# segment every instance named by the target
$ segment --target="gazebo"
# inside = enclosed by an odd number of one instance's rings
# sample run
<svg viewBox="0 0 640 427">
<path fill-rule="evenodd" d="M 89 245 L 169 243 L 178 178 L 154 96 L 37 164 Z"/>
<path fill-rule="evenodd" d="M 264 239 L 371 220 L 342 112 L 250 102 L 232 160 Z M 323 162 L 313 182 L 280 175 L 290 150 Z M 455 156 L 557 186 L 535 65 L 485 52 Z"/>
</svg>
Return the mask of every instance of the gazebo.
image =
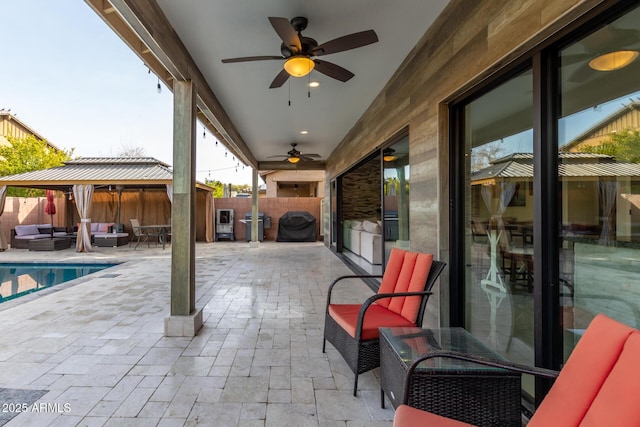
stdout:
<svg viewBox="0 0 640 427">
<path fill-rule="evenodd" d="M 4 204 L 5 187 L 21 187 L 56 190 L 58 199 L 64 196 L 64 203 L 58 202 L 59 211 L 56 220 L 58 226 L 72 226 L 86 222 L 112 222 L 119 231 L 132 232 L 129 219 L 136 218 L 143 224 L 164 224 L 170 222 L 173 184 L 173 173 L 170 166 L 156 159 L 148 157 L 116 158 L 108 157 L 84 157 L 65 162 L 63 166 L 8 176 L 0 177 L 0 205 Z M 196 240 L 212 242 L 214 209 L 213 202 L 213 188 L 196 182 Z M 88 199 L 91 203 L 90 211 L 84 215 L 80 214 Z"/>
</svg>

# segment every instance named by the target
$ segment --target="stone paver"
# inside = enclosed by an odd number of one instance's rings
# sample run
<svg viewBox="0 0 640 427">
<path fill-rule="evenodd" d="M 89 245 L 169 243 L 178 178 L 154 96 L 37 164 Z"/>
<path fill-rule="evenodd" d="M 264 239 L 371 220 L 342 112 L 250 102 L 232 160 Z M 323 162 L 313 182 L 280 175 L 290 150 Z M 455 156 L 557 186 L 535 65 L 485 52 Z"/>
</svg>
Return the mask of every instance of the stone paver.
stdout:
<svg viewBox="0 0 640 427">
<path fill-rule="evenodd" d="M 164 318 L 168 316 L 171 252 L 160 248 L 96 248 L 95 253 L 79 254 L 71 250 L 45 253 L 11 250 L 0 253 L 0 261 L 123 262 L 118 266 L 23 299 L 0 304 L 0 388 L 24 390 L 48 390 L 31 408 L 45 409 L 41 412 L 23 412 L 7 422 L 6 426 L 308 426 L 392 426 L 393 410 L 379 408 L 378 369 L 360 376 L 358 398 L 351 395 L 353 375 L 336 350 L 328 344 L 326 355 L 321 350 L 327 287 L 333 278 L 351 271 L 321 243 L 286 243 L 264 242 L 256 249 L 243 242 L 219 242 L 212 244 L 196 244 L 197 305 L 204 308 L 204 326 L 195 338 L 168 338 L 163 336 Z M 371 294 L 364 284 L 357 284 L 346 293 L 335 295 L 345 301 L 358 301 Z"/>
</svg>

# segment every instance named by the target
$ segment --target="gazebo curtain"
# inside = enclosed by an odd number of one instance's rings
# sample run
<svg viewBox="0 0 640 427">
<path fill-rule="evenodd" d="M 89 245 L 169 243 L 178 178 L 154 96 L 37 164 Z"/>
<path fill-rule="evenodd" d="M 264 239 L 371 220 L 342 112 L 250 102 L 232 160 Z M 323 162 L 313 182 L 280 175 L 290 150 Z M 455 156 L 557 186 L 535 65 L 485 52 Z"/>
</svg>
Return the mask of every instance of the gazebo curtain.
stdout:
<svg viewBox="0 0 640 427">
<path fill-rule="evenodd" d="M 166 184 L 166 192 L 169 199 L 170 203 L 173 203 L 173 185 L 171 184 Z"/>
<path fill-rule="evenodd" d="M 208 192 L 206 196 L 206 202 L 205 225 L 205 239 L 208 244 L 214 241 L 213 219 L 215 210 L 214 199 L 212 193 Z"/>
<path fill-rule="evenodd" d="M 93 185 L 87 185 L 79 184 L 73 186 L 73 192 L 76 203 L 77 209 L 81 219 L 80 225 L 78 231 L 76 243 L 76 252 L 91 252 L 92 250 L 90 228 L 91 218 L 90 218 L 92 203 L 93 192 L 94 188 Z"/>
<path fill-rule="evenodd" d="M 614 229 L 613 225 L 615 220 L 615 209 L 618 192 L 618 183 L 615 181 L 599 181 L 599 194 L 600 204 L 602 211 L 602 227 L 599 244 L 606 246 L 610 245 L 614 240 L 613 235 Z"/>
<path fill-rule="evenodd" d="M 7 186 L 0 186 L 0 251 L 4 251 L 8 248 L 7 243 L 5 237 L 4 230 L 2 222 L 2 215 L 4 211 L 5 202 L 6 198 Z"/>
</svg>

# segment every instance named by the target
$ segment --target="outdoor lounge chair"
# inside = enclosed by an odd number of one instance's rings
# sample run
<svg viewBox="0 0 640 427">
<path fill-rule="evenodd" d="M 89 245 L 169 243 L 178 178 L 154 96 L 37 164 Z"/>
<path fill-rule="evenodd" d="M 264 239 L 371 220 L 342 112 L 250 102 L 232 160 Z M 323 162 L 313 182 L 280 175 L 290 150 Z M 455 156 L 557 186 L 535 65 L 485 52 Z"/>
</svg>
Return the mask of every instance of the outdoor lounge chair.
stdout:
<svg viewBox="0 0 640 427">
<path fill-rule="evenodd" d="M 571 426 L 640 426 L 640 412 L 638 408 L 638 397 L 640 393 L 640 332 L 600 314 L 594 318 L 560 372 L 533 367 L 478 358 L 458 353 L 434 352 L 415 360 L 408 371 L 405 383 L 405 404 L 398 407 L 394 419 L 394 427 L 404 427 L 422 425 L 436 427 L 457 427 L 470 426 L 465 423 L 407 406 L 406 401 L 411 385 L 411 376 L 421 361 L 435 357 L 446 357 L 478 363 L 482 365 L 497 367 L 517 372 L 557 379 L 526 427 Z"/>
<path fill-rule="evenodd" d="M 334 280 L 329 287 L 325 317 L 323 348 L 324 353 L 327 339 L 339 351 L 355 375 L 354 384 L 354 397 L 357 393 L 358 375 L 380 366 L 380 356 L 378 327 L 421 326 L 426 304 L 432 287 L 447 263 L 433 260 L 433 256 L 429 254 L 421 254 L 393 248 L 383 276 L 377 275 L 356 275 L 342 276 Z M 377 293 L 361 304 L 335 304 L 331 302 L 332 290 L 337 283 L 347 278 L 383 278 Z"/>
</svg>

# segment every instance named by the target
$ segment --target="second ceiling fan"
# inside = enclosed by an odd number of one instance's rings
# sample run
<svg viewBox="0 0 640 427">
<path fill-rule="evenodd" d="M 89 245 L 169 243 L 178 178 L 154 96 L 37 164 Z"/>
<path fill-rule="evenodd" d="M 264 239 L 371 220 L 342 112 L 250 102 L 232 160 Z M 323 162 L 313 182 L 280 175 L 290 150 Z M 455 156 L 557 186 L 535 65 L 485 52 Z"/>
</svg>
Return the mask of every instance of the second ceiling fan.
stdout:
<svg viewBox="0 0 640 427">
<path fill-rule="evenodd" d="M 278 73 L 272 82 L 269 88 L 277 88 L 282 86 L 290 76 L 303 77 L 315 69 L 321 73 L 340 81 L 345 82 L 352 78 L 354 74 L 342 67 L 330 62 L 313 58 L 325 55 L 346 51 L 368 45 L 377 42 L 378 38 L 374 30 L 368 30 L 347 35 L 334 39 L 320 45 L 313 39 L 302 35 L 301 32 L 306 28 L 308 21 L 306 17 L 294 17 L 290 22 L 287 18 L 269 17 L 270 23 L 282 41 L 280 49 L 282 56 L 257 56 L 223 59 L 222 63 L 230 63 L 269 60 L 285 60 L 284 69 Z"/>
<path fill-rule="evenodd" d="M 296 149 L 297 143 L 290 143 L 292 149 L 288 151 L 286 155 L 269 156 L 269 158 L 284 158 L 284 161 L 294 164 L 300 161 L 312 161 L 321 157 L 319 154 L 303 153 Z"/>
</svg>

